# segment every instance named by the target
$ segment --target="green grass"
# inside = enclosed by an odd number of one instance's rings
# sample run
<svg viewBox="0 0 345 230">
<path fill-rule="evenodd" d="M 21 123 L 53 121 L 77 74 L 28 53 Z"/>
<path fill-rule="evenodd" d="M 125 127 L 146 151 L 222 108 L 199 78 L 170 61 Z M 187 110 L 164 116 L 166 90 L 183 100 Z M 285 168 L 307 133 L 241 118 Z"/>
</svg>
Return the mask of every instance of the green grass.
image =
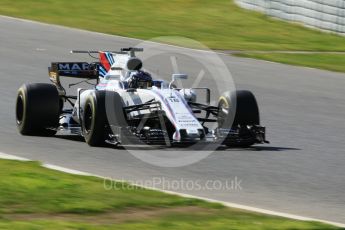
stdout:
<svg viewBox="0 0 345 230">
<path fill-rule="evenodd" d="M 303 222 L 228 208 L 222 206 L 194 199 L 180 197 L 140 188 L 134 189 L 127 184 L 121 183 L 116 183 L 116 189 L 105 190 L 103 186 L 103 180 L 97 178 L 71 175 L 43 168 L 36 162 L 21 162 L 5 160 L 0 160 L 0 229 L 105 229 L 191 229 L 206 229 L 210 230 L 217 229 L 316 229 L 322 230 L 339 228 L 315 222 Z"/>
<path fill-rule="evenodd" d="M 276 53 L 243 53 L 241 54 L 237 54 L 236 56 L 253 58 L 260 59 L 288 64 L 292 65 L 303 66 L 328 70 L 333 71 L 341 72 L 345 72 L 345 54 L 298 54 Z"/>
<path fill-rule="evenodd" d="M 186 37 L 198 41 L 212 49 L 227 50 L 260 50 L 271 51 L 278 50 L 329 51 L 345 51 L 345 38 L 337 35 L 325 33 L 303 27 L 299 25 L 270 18 L 262 14 L 238 8 L 231 0 L 173 0 L 169 1 L 159 0 L 100 0 L 96 1 L 88 0 L 15 0 L 0 0 L 0 14 L 34 20 L 105 33 L 145 39 L 154 39 L 158 41 L 197 48 L 202 48 L 195 44 L 174 36 Z M 344 56 L 326 54 L 322 55 L 284 54 L 243 54 L 243 56 L 296 65 L 307 66 L 329 70 L 345 72 Z M 172 36 L 162 38 L 159 36 Z"/>
<path fill-rule="evenodd" d="M 0 0 L 0 14 L 57 24 L 112 34 L 145 39 L 149 39 L 161 36 L 184 36 L 201 42 L 212 49 L 239 50 L 320 50 L 334 51 L 345 50 L 345 38 L 335 35 L 323 33 L 294 24 L 272 19 L 262 14 L 238 8 L 231 0 L 172 0 L 168 1 L 160 0 L 100 0 L 96 1 L 90 0 Z M 171 43 L 175 42 L 168 39 Z"/>
</svg>

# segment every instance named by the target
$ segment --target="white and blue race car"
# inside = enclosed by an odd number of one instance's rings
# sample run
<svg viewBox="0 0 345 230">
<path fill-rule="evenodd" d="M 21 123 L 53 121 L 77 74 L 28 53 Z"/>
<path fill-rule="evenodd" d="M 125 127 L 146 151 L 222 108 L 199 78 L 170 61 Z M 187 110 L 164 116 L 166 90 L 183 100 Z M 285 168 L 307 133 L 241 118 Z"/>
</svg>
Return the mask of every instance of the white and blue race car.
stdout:
<svg viewBox="0 0 345 230">
<path fill-rule="evenodd" d="M 73 135 L 81 135 L 90 146 L 101 146 L 105 143 L 117 145 L 135 144 L 140 143 L 166 145 L 204 143 L 214 142 L 228 146 L 250 146 L 256 144 L 267 143 L 265 136 L 265 127 L 260 126 L 259 111 L 255 97 L 250 91 L 225 92 L 219 99 L 218 105 L 214 106 L 210 105 L 210 88 L 197 88 L 197 90 L 205 90 L 207 99 L 205 104 L 198 103 L 196 89 L 192 88 L 178 88 L 173 84 L 175 80 L 188 78 L 186 74 L 173 74 L 171 82 L 152 79 L 150 74 L 142 70 L 142 62 L 135 54 L 144 50 L 139 48 L 123 48 L 120 52 L 108 51 L 71 51 L 75 53 L 86 53 L 90 55 L 95 53 L 99 55 L 99 61 L 91 63 L 81 62 L 54 62 L 49 69 L 49 76 L 53 84 L 38 83 L 30 84 L 24 84 L 18 91 L 16 103 L 16 121 L 19 132 L 24 135 L 52 136 L 61 131 Z M 60 77 L 84 78 L 88 80 L 92 79 L 96 81 L 93 87 L 86 89 L 78 89 L 77 95 L 67 95 L 66 91 L 60 81 Z M 207 127 L 208 123 L 216 124 L 213 129 Z"/>
</svg>

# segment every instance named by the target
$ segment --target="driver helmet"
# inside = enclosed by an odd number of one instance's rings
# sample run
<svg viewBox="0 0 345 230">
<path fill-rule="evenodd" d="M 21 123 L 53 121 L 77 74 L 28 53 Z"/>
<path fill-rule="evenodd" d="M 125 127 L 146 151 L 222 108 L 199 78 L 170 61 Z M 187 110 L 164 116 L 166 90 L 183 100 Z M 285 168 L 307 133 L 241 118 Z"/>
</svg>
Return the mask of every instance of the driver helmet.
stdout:
<svg viewBox="0 0 345 230">
<path fill-rule="evenodd" d="M 150 74 L 146 72 L 142 71 L 139 71 L 132 74 L 127 81 L 128 85 L 128 88 L 133 88 L 137 89 L 137 88 L 141 89 L 145 89 L 153 87 L 152 86 L 152 78 Z"/>
</svg>

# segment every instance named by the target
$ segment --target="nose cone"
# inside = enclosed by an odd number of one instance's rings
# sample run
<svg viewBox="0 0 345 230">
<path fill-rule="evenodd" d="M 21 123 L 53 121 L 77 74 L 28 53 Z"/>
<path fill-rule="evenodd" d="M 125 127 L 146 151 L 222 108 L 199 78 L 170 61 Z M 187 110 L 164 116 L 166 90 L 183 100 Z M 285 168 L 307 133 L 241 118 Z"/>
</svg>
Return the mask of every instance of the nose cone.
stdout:
<svg viewBox="0 0 345 230">
<path fill-rule="evenodd" d="M 202 129 L 194 130 L 190 130 L 182 129 L 180 130 L 175 132 L 173 136 L 173 140 L 177 142 L 196 142 L 204 139 L 205 137 L 205 131 Z"/>
</svg>

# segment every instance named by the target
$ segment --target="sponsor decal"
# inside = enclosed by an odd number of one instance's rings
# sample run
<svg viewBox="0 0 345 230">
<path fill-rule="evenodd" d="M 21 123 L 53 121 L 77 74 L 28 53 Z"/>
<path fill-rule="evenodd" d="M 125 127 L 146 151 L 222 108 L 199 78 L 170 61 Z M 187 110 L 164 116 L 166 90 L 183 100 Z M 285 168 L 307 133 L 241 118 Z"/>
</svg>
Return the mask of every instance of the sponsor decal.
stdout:
<svg viewBox="0 0 345 230">
<path fill-rule="evenodd" d="M 58 66 L 58 70 L 63 71 L 85 71 L 89 70 L 89 64 L 85 62 L 86 63 L 59 63 Z"/>
</svg>

